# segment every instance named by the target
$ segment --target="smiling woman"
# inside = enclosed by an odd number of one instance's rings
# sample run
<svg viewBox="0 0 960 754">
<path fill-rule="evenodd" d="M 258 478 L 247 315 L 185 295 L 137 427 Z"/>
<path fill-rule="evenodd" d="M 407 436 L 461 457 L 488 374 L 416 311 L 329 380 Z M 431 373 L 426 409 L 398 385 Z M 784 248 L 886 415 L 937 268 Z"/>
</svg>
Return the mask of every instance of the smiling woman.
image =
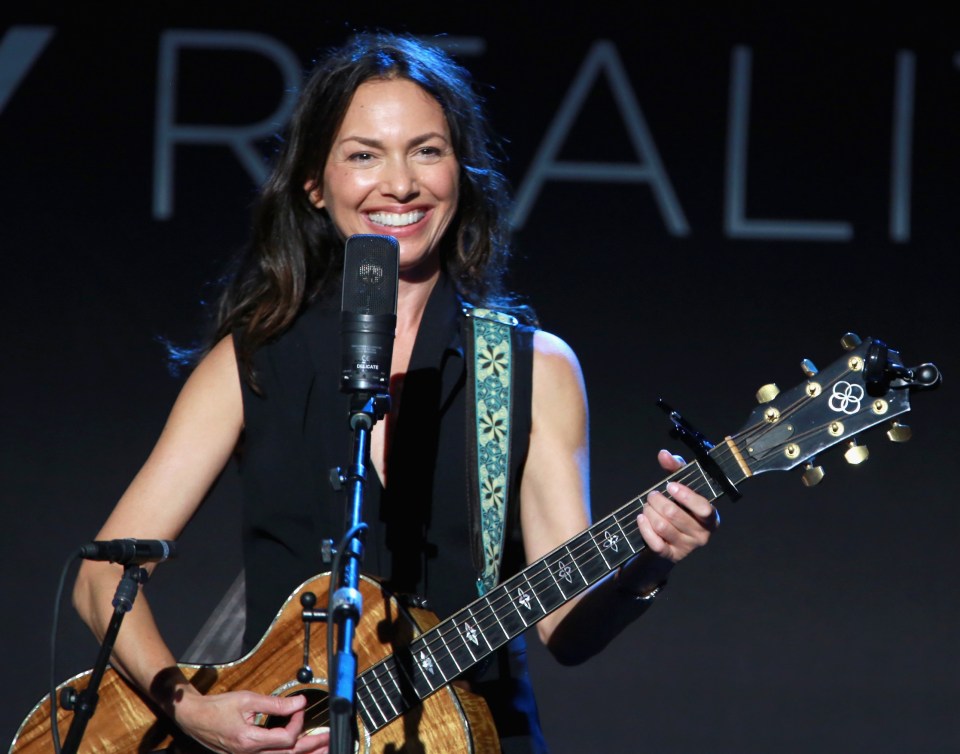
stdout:
<svg viewBox="0 0 960 754">
<path fill-rule="evenodd" d="M 232 456 L 238 460 L 244 495 L 247 648 L 262 649 L 271 630 L 289 652 L 300 634 L 276 614 L 287 598 L 325 568 L 318 543 L 341 534 L 343 502 L 326 477 L 348 447 L 349 398 L 339 390 L 339 296 L 346 240 L 357 234 L 392 235 L 400 244 L 397 324 L 390 382 L 391 413 L 374 427 L 369 452 L 377 475 L 367 480 L 365 568 L 385 589 L 366 596 L 367 621 L 358 632 L 361 671 L 374 674 L 372 698 L 358 705 L 358 723 L 376 751 L 546 751 L 527 670 L 523 631 L 535 624 L 540 639 L 561 662 L 580 662 L 601 650 L 620 630 L 648 609 L 674 564 L 707 541 L 718 520 L 709 501 L 677 481 L 648 496 L 638 516 L 620 529 L 634 545 L 580 561 L 584 548 L 560 550 L 590 525 L 587 408 L 581 369 L 573 352 L 561 339 L 533 327 L 531 313 L 504 292 L 502 281 L 508 245 L 505 184 L 491 155 L 492 140 L 466 71 L 440 51 L 408 37 L 364 35 L 327 55 L 306 83 L 273 173 L 261 191 L 252 240 L 222 295 L 215 335 L 184 386 L 153 451 L 96 538 L 177 539 Z M 153 699 L 185 733 L 217 752 L 321 752 L 330 746 L 319 707 L 326 657 L 311 655 L 312 677 L 275 681 L 245 676 L 235 685 L 199 688 L 177 664 L 146 608 L 130 614 L 115 647 L 113 666 Z M 107 629 L 116 574 L 111 564 L 85 562 L 73 594 L 82 617 L 101 637 Z M 496 570 L 505 580 L 528 563 L 540 568 L 539 580 L 526 581 L 489 615 L 462 608 L 487 593 L 488 530 L 498 530 Z M 401 619 L 415 614 L 426 598 L 452 628 L 438 643 L 405 649 L 415 631 Z M 665 470 L 677 471 L 682 463 L 664 450 L 658 458 Z M 450 701 L 449 719 L 434 720 L 437 699 Z M 417 595 L 409 612 L 388 593 Z M 507 420 L 511 429 L 509 447 L 495 445 Z M 477 502 L 478 477 L 503 481 L 485 486 Z"/>
<path fill-rule="evenodd" d="M 438 102 L 418 85 L 405 78 L 367 81 L 357 89 L 335 139 L 323 173 L 323 189 L 307 184 L 311 201 L 317 208 L 325 208 L 342 234 L 376 233 L 394 236 L 400 241 L 400 275 L 408 280 L 432 281 L 440 271 L 439 245 L 456 212 L 458 199 L 459 165 L 452 146 L 446 118 Z"/>
</svg>

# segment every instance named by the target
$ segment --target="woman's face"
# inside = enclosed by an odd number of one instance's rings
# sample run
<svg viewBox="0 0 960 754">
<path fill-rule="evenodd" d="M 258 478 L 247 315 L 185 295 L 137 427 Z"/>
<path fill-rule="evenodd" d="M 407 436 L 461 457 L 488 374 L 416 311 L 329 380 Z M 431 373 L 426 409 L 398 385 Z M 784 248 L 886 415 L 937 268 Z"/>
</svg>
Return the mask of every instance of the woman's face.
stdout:
<svg viewBox="0 0 960 754">
<path fill-rule="evenodd" d="M 313 205 L 326 208 L 340 232 L 346 237 L 356 234 L 391 235 L 399 241 L 401 277 L 410 280 L 430 279 L 439 269 L 439 244 L 456 212 L 458 199 L 459 164 L 452 145 L 446 118 L 438 102 L 418 85 L 406 79 L 370 80 L 357 88 L 334 141 L 324 169 L 322 188 L 310 183 L 306 187 Z"/>
</svg>

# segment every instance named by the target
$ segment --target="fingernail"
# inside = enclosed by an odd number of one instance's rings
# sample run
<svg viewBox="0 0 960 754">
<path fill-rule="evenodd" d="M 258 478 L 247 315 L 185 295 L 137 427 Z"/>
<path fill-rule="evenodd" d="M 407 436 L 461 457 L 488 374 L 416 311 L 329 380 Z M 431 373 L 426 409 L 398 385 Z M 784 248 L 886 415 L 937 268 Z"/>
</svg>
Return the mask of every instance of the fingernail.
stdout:
<svg viewBox="0 0 960 754">
<path fill-rule="evenodd" d="M 666 487 L 666 492 L 673 496 L 677 493 L 679 489 L 679 485 L 674 482 L 669 482 Z"/>
</svg>

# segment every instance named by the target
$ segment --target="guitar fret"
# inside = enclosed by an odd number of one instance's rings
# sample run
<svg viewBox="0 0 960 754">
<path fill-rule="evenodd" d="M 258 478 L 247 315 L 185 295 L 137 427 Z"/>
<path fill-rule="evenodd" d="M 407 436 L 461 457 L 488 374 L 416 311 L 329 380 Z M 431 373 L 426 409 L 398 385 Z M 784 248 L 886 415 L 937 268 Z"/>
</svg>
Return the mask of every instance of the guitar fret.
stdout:
<svg viewBox="0 0 960 754">
<path fill-rule="evenodd" d="M 424 648 L 420 649 L 419 658 L 422 662 L 425 665 L 429 664 L 436 668 L 445 683 L 449 681 L 449 679 L 443 671 L 443 668 L 437 660 L 432 651 L 426 650 L 426 645 L 424 642 Z"/>
<path fill-rule="evenodd" d="M 541 569 L 536 575 L 542 577 L 538 580 L 541 582 L 536 589 L 536 593 L 540 596 L 538 600 L 543 608 L 545 614 L 547 614 L 564 603 L 566 599 L 550 564 L 546 559 L 542 559 L 538 564 Z M 544 571 L 549 575 L 550 579 L 542 578 Z"/>
<path fill-rule="evenodd" d="M 446 640 L 444 633 L 441 629 L 438 633 L 442 643 L 448 654 L 451 658 L 457 668 L 458 672 L 462 672 L 464 669 L 457 660 L 455 655 L 451 650 Z"/>
<path fill-rule="evenodd" d="M 639 531 L 636 520 L 639 510 L 635 510 L 627 514 L 630 525 L 625 529 L 623 524 L 619 518 L 615 515 L 612 517 L 617 527 L 623 535 L 623 538 L 630 550 L 631 555 L 636 554 L 639 550 L 634 545 L 631 539 L 628 535 L 628 531 L 635 532 L 639 535 Z M 642 546 L 645 547 L 645 541 Z"/>
<path fill-rule="evenodd" d="M 382 708 L 374 695 L 371 692 L 371 697 L 374 704 L 381 717 L 383 720 L 382 724 L 386 723 L 388 719 Z M 379 686 L 379 678 L 376 678 L 377 682 Z"/>
<path fill-rule="evenodd" d="M 372 717 L 363 698 L 363 691 L 367 689 L 362 685 L 358 687 L 357 698 L 360 713 L 363 719 L 364 726 L 369 730 L 379 727 L 375 720 Z"/>
<path fill-rule="evenodd" d="M 463 658 L 466 661 L 461 665 L 461 660 L 457 658 L 452 648 L 447 642 L 445 634 L 449 631 L 438 625 L 437 632 L 441 639 L 441 643 L 432 642 L 433 651 L 434 651 L 433 657 L 438 666 L 446 677 L 454 677 L 471 664 L 469 657 Z"/>
<path fill-rule="evenodd" d="M 427 633 L 407 648 L 412 665 L 420 672 L 411 677 L 401 663 L 400 667 L 404 672 L 418 696 L 422 699 L 447 682 L 432 655 L 425 647 L 425 639 Z M 436 678 L 439 671 L 440 677 Z"/>
<path fill-rule="evenodd" d="M 498 613 L 498 609 L 494 607 L 491 598 L 498 592 L 494 591 L 485 595 L 483 599 L 484 603 L 483 609 L 485 612 L 481 625 L 486 626 L 483 630 L 485 640 L 492 651 L 507 642 L 510 638 L 510 634 L 504 626 Z M 493 619 L 492 623 L 487 617 L 486 614 L 492 615 Z"/>
<path fill-rule="evenodd" d="M 454 660 L 454 664 L 459 668 L 469 669 L 480 656 L 471 651 L 459 625 L 465 611 L 460 611 L 447 621 L 445 629 L 437 628 L 450 640 L 446 647 L 449 653 Z"/>
<path fill-rule="evenodd" d="M 492 651 L 494 648 L 486 634 L 486 630 L 483 627 L 485 618 L 478 618 L 476 613 L 474 613 L 472 609 L 468 608 L 468 612 L 473 620 L 473 624 L 477 632 L 487 646 L 488 650 Z M 486 610 L 490 611 L 489 605 L 487 605 Z"/>
<path fill-rule="evenodd" d="M 367 688 L 374 703 L 385 719 L 389 719 L 388 711 L 378 700 L 378 695 L 388 704 L 394 713 L 397 711 L 393 704 L 389 694 L 383 683 L 383 677 L 379 674 L 375 674 L 374 679 L 376 683 L 376 688 Z M 379 694 L 376 692 L 379 688 Z"/>
<path fill-rule="evenodd" d="M 595 545 L 591 539 L 590 555 L 589 559 L 581 562 L 581 570 L 585 577 L 585 581 L 588 585 L 593 584 L 605 576 L 610 572 L 610 568 L 597 550 Z"/>
<path fill-rule="evenodd" d="M 402 701 L 405 708 L 409 707 L 424 696 L 417 687 L 415 681 L 415 676 L 411 674 L 411 670 L 408 666 L 413 659 L 408 648 L 384 659 L 381 664 L 384 667 L 398 689 Z"/>
<path fill-rule="evenodd" d="M 383 683 L 383 678 L 377 676 L 378 685 L 383 693 L 384 698 L 390 706 L 393 716 L 397 716 L 400 712 L 395 705 L 388 689 Z"/>
<path fill-rule="evenodd" d="M 572 556 L 585 586 L 593 584 L 608 573 L 610 568 L 604 560 L 595 540 L 592 530 L 587 530 L 568 542 L 566 546 Z"/>
<path fill-rule="evenodd" d="M 409 708 L 403 689 L 400 686 L 393 672 L 388 672 L 386 675 L 392 682 L 397 692 L 397 697 L 400 702 L 403 709 Z"/>
<path fill-rule="evenodd" d="M 501 613 L 500 609 L 494 609 L 497 620 L 507 639 L 522 633 L 529 626 L 520 611 L 519 601 L 525 593 L 518 584 L 517 579 L 512 579 L 502 585 L 488 595 L 488 601 L 492 603 L 495 595 L 500 595 L 495 598 L 501 605 L 505 602 L 508 606 L 506 613 Z M 530 598 L 527 594 L 525 599 L 529 604 Z"/>
<path fill-rule="evenodd" d="M 468 609 L 464 611 L 468 614 L 468 619 L 460 621 L 455 619 L 455 623 L 460 639 L 474 661 L 481 659 L 485 653 L 480 650 L 480 638 L 481 634 L 476 626 L 472 613 Z M 479 651 L 474 651 L 473 647 L 470 646 L 471 642 Z"/>
<path fill-rule="evenodd" d="M 532 613 L 532 604 L 530 601 L 530 594 L 532 593 L 534 598 L 539 606 L 541 615 L 528 622 L 521 612 L 521 619 L 523 619 L 526 626 L 530 626 L 547 613 L 547 612 L 538 595 L 537 590 L 533 588 L 525 572 L 521 573 L 526 585 L 526 591 L 522 587 L 518 587 L 517 602 L 526 609 Z M 517 609 L 519 614 L 519 607 Z"/>
<path fill-rule="evenodd" d="M 626 526 L 620 525 L 626 540 L 634 554 L 646 548 L 646 544 L 636 524 L 636 514 L 631 512 L 629 521 Z M 641 497 L 637 500 L 645 506 L 647 502 Z"/>
<path fill-rule="evenodd" d="M 564 602 L 579 591 L 578 585 L 574 581 L 574 565 L 570 563 L 571 557 L 565 547 L 545 557 L 542 561 L 546 564 L 560 597 L 555 607 Z"/>
<path fill-rule="evenodd" d="M 589 583 L 586 577 L 585 577 L 578 561 L 578 558 L 574 556 L 573 552 L 568 544 L 565 548 L 570 557 L 572 562 L 584 583 L 587 584 Z"/>
<path fill-rule="evenodd" d="M 429 688 L 424 691 L 418 690 L 406 667 L 400 660 L 412 661 L 413 657 L 406 649 L 384 659 L 361 674 L 358 680 L 357 698 L 364 725 L 372 732 L 381 728 L 410 708 L 418 701 L 435 689 Z M 376 700 L 378 687 L 382 694 L 383 704 Z M 388 704 L 390 709 L 385 709 Z"/>
<path fill-rule="evenodd" d="M 393 713 L 392 717 L 388 718 L 386 722 L 401 714 L 410 707 L 400 686 L 397 682 L 396 674 L 391 670 L 387 664 L 384 664 L 384 668 L 389 672 L 377 674 L 377 684 L 382 692 Z"/>
<path fill-rule="evenodd" d="M 633 553 L 633 549 L 623 529 L 614 514 L 603 521 L 591 531 L 596 531 L 593 541 L 609 571 L 623 562 Z"/>
<path fill-rule="evenodd" d="M 683 470 L 695 468 L 700 477 L 699 483 L 691 481 L 686 482 L 688 486 L 702 494 L 705 494 L 700 485 L 704 485 L 709 492 L 708 498 L 712 500 L 717 498 L 724 493 L 722 490 L 718 491 L 713 485 L 713 481 L 706 473 L 701 466 L 699 462 L 693 462 Z"/>
</svg>

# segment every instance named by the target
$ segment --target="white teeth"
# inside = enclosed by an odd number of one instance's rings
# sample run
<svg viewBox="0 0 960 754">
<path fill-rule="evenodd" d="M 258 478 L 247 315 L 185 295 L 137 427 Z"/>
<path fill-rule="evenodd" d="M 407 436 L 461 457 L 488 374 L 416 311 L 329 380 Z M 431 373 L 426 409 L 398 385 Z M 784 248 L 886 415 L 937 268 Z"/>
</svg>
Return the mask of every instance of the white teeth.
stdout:
<svg viewBox="0 0 960 754">
<path fill-rule="evenodd" d="M 368 217 L 373 222 L 382 225 L 393 227 L 400 227 L 410 225 L 420 221 L 425 216 L 426 212 L 422 210 L 415 210 L 405 213 L 375 212 L 369 213 Z"/>
</svg>

